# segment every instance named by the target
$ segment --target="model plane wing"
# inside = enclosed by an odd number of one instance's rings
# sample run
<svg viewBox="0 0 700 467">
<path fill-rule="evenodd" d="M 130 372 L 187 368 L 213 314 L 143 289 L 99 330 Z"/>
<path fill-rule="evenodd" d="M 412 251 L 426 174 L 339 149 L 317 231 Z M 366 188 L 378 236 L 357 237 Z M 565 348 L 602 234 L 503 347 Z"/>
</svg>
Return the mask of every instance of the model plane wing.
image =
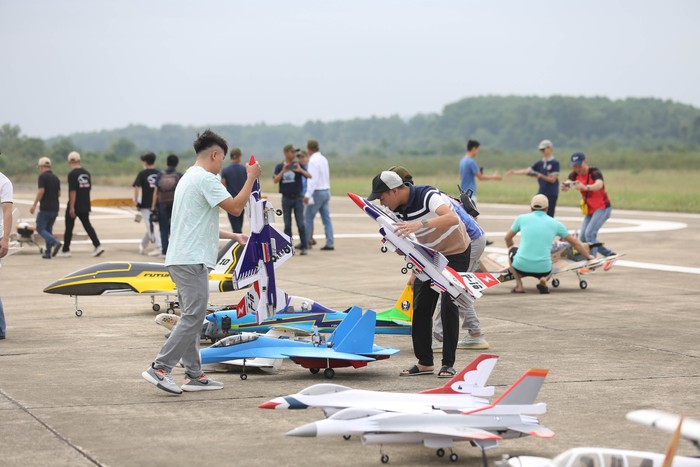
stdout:
<svg viewBox="0 0 700 467">
<path fill-rule="evenodd" d="M 372 361 L 376 360 L 373 358 L 351 353 L 339 352 L 329 348 L 320 346 L 318 347 L 310 347 L 288 348 L 283 350 L 282 354 L 289 358 L 308 358 L 331 359 L 339 360 L 362 361 Z"/>
<path fill-rule="evenodd" d="M 201 356 L 202 364 L 217 363 L 224 361 L 240 359 L 266 358 L 273 359 L 286 359 L 290 357 L 285 353 L 290 349 L 286 348 L 262 347 L 237 350 L 232 350 L 228 349 L 223 355 L 216 351 L 211 347 L 207 349 L 203 349 Z"/>
<path fill-rule="evenodd" d="M 465 426 L 451 426 L 439 424 L 432 424 L 430 425 L 423 426 L 416 431 L 421 433 L 438 435 L 459 438 L 463 438 L 479 440 L 500 440 L 503 438 L 498 435 L 481 429 Z"/>
<path fill-rule="evenodd" d="M 680 418 L 678 415 L 658 410 L 647 409 L 629 412 L 626 416 L 627 419 L 633 422 L 653 427 L 667 432 L 672 433 L 677 429 Z M 681 437 L 692 442 L 700 442 L 700 421 L 686 417 L 681 428 Z"/>
</svg>

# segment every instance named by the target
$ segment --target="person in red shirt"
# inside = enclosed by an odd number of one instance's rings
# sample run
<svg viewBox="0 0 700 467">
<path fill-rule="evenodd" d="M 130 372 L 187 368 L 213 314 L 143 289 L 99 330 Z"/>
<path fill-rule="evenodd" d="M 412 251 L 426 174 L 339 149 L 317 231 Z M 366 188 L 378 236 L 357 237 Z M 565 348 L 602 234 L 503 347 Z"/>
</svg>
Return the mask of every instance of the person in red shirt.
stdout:
<svg viewBox="0 0 700 467">
<path fill-rule="evenodd" d="M 561 190 L 565 192 L 571 189 L 579 190 L 582 196 L 581 207 L 584 218 L 580 230 L 579 239 L 583 242 L 594 244 L 598 242 L 597 237 L 598 231 L 611 215 L 612 209 L 609 197 L 605 189 L 605 184 L 602 173 L 598 168 L 587 165 L 585 153 L 577 152 L 571 155 L 572 172 L 568 175 L 568 179 L 561 184 Z M 595 257 L 598 251 L 604 256 L 611 256 L 616 253 L 602 245 L 591 249 L 590 254 Z"/>
</svg>

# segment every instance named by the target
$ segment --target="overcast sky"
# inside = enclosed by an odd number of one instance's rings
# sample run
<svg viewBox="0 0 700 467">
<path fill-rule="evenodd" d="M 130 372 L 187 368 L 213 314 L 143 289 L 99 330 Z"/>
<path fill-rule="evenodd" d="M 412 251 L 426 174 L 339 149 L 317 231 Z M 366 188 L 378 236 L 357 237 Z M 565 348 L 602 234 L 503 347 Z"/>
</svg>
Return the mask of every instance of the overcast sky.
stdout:
<svg viewBox="0 0 700 467">
<path fill-rule="evenodd" d="M 553 95 L 666 98 L 700 107 L 700 0 L 482 1 L 460 0 L 300 0 L 246 1 L 182 0 L 0 0 L 0 122 L 21 126 L 24 135 L 48 137 L 75 132 L 120 128 L 132 123 L 158 127 L 165 123 L 192 124 L 304 123 L 309 120 L 330 120 L 438 112 L 447 104 L 472 95 Z"/>
</svg>

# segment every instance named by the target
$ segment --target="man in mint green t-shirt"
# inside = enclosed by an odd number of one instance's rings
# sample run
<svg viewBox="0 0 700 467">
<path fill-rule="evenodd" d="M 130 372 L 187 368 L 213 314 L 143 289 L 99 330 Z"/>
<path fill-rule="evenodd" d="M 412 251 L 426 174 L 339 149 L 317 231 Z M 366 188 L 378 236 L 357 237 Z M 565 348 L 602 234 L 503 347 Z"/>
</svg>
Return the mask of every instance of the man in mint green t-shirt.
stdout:
<svg viewBox="0 0 700 467">
<path fill-rule="evenodd" d="M 198 136 L 193 146 L 197 155 L 195 164 L 187 170 L 177 185 L 173 204 L 171 237 L 165 261 L 170 276 L 176 286 L 181 313 L 181 318 L 149 369 L 141 373 L 144 378 L 166 392 L 180 394 L 184 391 L 196 391 L 222 389 L 224 384 L 207 378 L 202 372 L 199 348 L 199 337 L 208 301 L 208 273 L 216 265 L 219 237 L 234 239 L 244 244 L 248 237 L 219 230 L 219 207 L 236 216 L 241 214 L 249 198 L 254 182 L 261 172 L 259 164 L 246 165 L 247 179 L 243 188 L 234 199 L 215 175 L 220 171 L 228 149 L 226 141 L 214 132 L 208 130 Z M 181 360 L 185 369 L 185 384 L 180 387 L 174 383 L 170 372 Z"/>
<path fill-rule="evenodd" d="M 548 199 L 544 194 L 537 194 L 532 199 L 530 205 L 532 212 L 518 216 L 505 236 L 505 242 L 510 252 L 514 245 L 513 239 L 517 233 L 521 234 L 520 244 L 511 262 L 511 270 L 516 280 L 516 287 L 511 291 L 515 293 L 524 293 L 521 277 L 535 277 L 539 279 L 538 290 L 542 293 L 549 293 L 546 282 L 552 270 L 551 251 L 551 246 L 554 239 L 558 236 L 571 244 L 588 259 L 593 259 L 588 250 L 577 238 L 571 235 L 562 223 L 547 215 Z"/>
</svg>

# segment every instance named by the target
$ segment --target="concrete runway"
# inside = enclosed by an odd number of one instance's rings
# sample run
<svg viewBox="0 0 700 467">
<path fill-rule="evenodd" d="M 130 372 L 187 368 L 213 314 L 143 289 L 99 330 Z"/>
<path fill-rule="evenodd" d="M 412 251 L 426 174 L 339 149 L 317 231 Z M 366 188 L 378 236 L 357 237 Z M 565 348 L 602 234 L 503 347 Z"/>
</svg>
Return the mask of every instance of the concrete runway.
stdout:
<svg viewBox="0 0 700 467">
<path fill-rule="evenodd" d="M 144 226 L 133 222 L 133 211 L 95 209 L 92 218 L 106 251 L 98 260 L 89 256 L 93 246 L 82 240 L 72 247 L 73 257 L 44 260 L 31 248 L 5 259 L 0 274 L 0 290 L 8 323 L 7 339 L 0 342 L 0 465 L 112 465 L 306 465 L 380 465 L 378 447 L 332 438 L 285 438 L 286 431 L 322 417 L 321 411 L 277 411 L 257 409 L 259 403 L 327 380 L 287 361 L 276 375 L 253 371 L 245 382 L 235 372 L 212 375 L 227 386 L 221 391 L 170 396 L 147 383 L 141 377 L 163 343 L 163 329 L 154 324 L 149 297 L 83 297 L 79 304 L 85 315 L 76 318 L 71 297 L 43 294 L 44 287 L 61 276 L 97 262 L 123 260 L 150 261 L 137 253 Z M 574 274 L 560 276 L 561 286 L 548 295 L 538 295 L 533 278 L 525 280 L 527 295 L 510 295 L 511 282 L 492 289 L 475 305 L 491 350 L 501 357 L 491 378 L 498 395 L 528 368 L 550 369 L 538 401 L 548 403 L 548 412 L 539 419 L 557 434 L 553 439 L 509 439 L 487 454 L 492 461 L 505 453 L 551 456 L 574 446 L 599 446 L 664 451 L 669 435 L 625 421 L 625 412 L 641 408 L 656 408 L 700 419 L 700 254 L 696 248 L 700 232 L 700 215 L 616 211 L 599 238 L 624 257 L 612 270 L 587 275 L 588 290 L 580 290 Z M 336 197 L 331 200 L 337 250 L 322 253 L 323 229 L 318 219 L 315 232 L 319 244 L 305 257 L 294 257 L 278 270 L 278 286 L 293 294 L 309 297 L 338 310 L 354 305 L 381 311 L 391 307 L 406 282 L 399 256 L 380 253 L 377 226 L 347 198 Z M 399 356 L 358 369 L 338 369 L 333 382 L 358 388 L 414 392 L 444 384 L 434 376 L 400 378 L 397 373 L 415 362 L 408 336 L 377 336 L 377 343 L 401 348 Z M 503 235 L 516 215 L 527 211 L 525 206 L 482 205 L 481 223 L 494 243 L 492 252 L 504 248 Z M 434 450 L 417 445 L 386 446 L 393 465 L 446 465 L 448 458 L 437 458 Z M 465 442 L 455 446 L 462 464 L 479 465 L 481 452 Z M 558 215 L 570 229 L 578 228 L 580 217 L 574 209 L 559 208 Z M 210 296 L 215 305 L 238 302 L 241 291 Z M 32 191 L 16 194 L 21 214 L 27 217 Z M 92 197 L 130 197 L 131 190 L 102 190 Z M 472 360 L 476 352 L 458 351 L 458 370 Z M 679 454 L 696 455 L 698 450 L 681 441 Z M 182 369 L 174 370 L 175 381 L 182 381 Z M 60 218 L 54 231 L 63 231 Z M 277 207 L 278 196 L 270 196 Z"/>
</svg>

